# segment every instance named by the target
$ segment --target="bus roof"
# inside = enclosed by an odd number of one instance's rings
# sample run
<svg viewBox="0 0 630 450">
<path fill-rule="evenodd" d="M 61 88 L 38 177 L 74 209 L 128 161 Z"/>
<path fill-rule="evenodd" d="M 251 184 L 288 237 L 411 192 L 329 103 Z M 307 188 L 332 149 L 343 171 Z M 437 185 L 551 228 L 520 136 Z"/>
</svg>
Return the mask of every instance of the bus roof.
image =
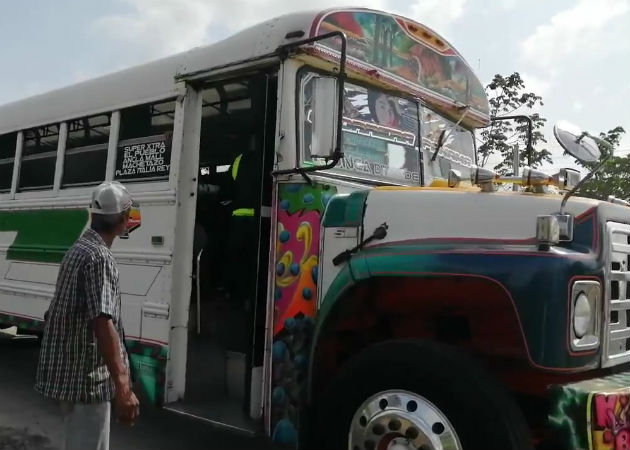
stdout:
<svg viewBox="0 0 630 450">
<path fill-rule="evenodd" d="M 42 94 L 0 106 L 0 134 L 114 110 L 137 104 L 177 96 L 175 77 L 186 74 L 204 71 L 217 67 L 270 54 L 281 45 L 295 40 L 284 37 L 290 32 L 302 31 L 304 37 L 324 33 L 333 29 L 340 29 L 349 35 L 349 51 L 353 48 L 351 44 L 357 41 L 357 29 L 351 22 L 359 15 L 391 19 L 410 37 L 409 30 L 420 29 L 431 34 L 442 46 L 438 53 L 451 57 L 455 57 L 462 67 L 467 65 L 461 56 L 445 41 L 427 28 L 403 18 L 380 12 L 361 9 L 336 9 L 334 10 L 293 13 L 266 21 L 239 32 L 217 43 L 192 49 L 188 51 Z M 435 106 L 442 108 L 439 97 L 428 95 L 429 103 L 436 99 Z M 466 74 L 475 86 L 481 85 L 475 76 Z M 421 62 L 416 54 L 408 60 Z M 377 70 L 388 73 L 386 68 L 377 65 Z M 394 49 L 399 57 L 401 49 Z M 349 52 L 349 59 L 357 58 Z M 418 92 L 422 97 L 426 93 Z M 408 46 L 408 41 L 402 43 Z"/>
<path fill-rule="evenodd" d="M 131 105 L 177 95 L 174 77 L 180 74 L 199 71 L 213 67 L 260 56 L 275 51 L 279 45 L 288 42 L 285 38 L 286 32 L 300 29 L 308 31 L 318 12 L 293 14 L 269 20 L 253 26 L 214 44 L 194 48 L 188 51 L 89 80 L 0 106 L 0 134 L 22 129 L 113 110 Z"/>
</svg>

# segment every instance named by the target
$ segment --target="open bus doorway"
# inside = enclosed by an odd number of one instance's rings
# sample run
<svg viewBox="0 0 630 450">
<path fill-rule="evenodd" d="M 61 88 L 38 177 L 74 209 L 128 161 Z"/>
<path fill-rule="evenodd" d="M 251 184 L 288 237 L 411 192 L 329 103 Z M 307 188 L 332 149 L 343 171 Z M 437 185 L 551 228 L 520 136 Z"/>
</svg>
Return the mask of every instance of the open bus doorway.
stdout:
<svg viewBox="0 0 630 450">
<path fill-rule="evenodd" d="M 277 78 L 268 74 L 258 74 L 251 77 L 204 86 L 202 94 L 203 98 L 199 156 L 199 183 L 193 250 L 193 285 L 190 309 L 185 401 L 168 408 L 210 421 L 216 424 L 249 431 L 262 431 L 262 375 L 268 266 L 272 188 L 271 172 L 273 164 Z"/>
</svg>

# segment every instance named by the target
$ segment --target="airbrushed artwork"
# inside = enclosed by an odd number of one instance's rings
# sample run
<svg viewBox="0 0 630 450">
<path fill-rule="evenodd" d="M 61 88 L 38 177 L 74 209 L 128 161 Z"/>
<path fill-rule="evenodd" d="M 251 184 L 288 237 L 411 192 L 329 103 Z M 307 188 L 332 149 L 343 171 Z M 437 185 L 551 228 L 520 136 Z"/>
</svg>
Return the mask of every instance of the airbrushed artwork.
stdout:
<svg viewBox="0 0 630 450">
<path fill-rule="evenodd" d="M 309 354 L 314 328 L 316 310 L 321 218 L 327 204 L 336 191 L 334 187 L 316 184 L 291 183 L 280 185 L 278 203 L 278 225 L 276 242 L 275 289 L 274 297 L 275 307 L 273 334 L 273 346 L 271 408 L 272 437 L 274 441 L 286 444 L 297 444 L 299 413 L 309 361 Z"/>
<path fill-rule="evenodd" d="M 489 107 L 483 87 L 468 65 L 453 47 L 428 28 L 400 17 L 380 15 L 370 11 L 343 11 L 323 15 L 312 34 L 319 34 L 332 31 L 343 31 L 348 39 L 348 62 L 352 67 L 371 74 L 377 72 L 388 81 L 418 92 L 428 103 L 444 107 L 457 104 L 471 106 L 470 122 L 480 125 L 487 124 L 489 119 Z M 317 45 L 321 52 L 333 57 L 340 51 L 341 44 L 340 40 L 330 40 Z"/>
</svg>

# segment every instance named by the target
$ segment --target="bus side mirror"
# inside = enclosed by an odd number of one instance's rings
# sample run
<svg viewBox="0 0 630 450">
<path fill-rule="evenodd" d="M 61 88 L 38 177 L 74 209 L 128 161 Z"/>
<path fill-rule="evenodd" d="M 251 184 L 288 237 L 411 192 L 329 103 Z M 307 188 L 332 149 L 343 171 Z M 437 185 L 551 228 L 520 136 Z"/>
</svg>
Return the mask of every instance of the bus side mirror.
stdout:
<svg viewBox="0 0 630 450">
<path fill-rule="evenodd" d="M 310 153 L 312 157 L 325 158 L 329 158 L 333 156 L 335 151 L 337 132 L 338 110 L 337 98 L 338 100 L 338 79 L 331 77 L 316 77 L 311 80 L 312 85 L 312 137 Z"/>
</svg>

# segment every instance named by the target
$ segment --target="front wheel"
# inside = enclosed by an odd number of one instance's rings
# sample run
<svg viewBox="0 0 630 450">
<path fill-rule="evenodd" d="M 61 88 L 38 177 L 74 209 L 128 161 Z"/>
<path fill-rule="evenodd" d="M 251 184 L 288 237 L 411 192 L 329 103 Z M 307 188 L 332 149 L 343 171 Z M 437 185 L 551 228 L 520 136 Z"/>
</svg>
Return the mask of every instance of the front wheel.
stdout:
<svg viewBox="0 0 630 450">
<path fill-rule="evenodd" d="M 313 448 L 385 450 L 420 449 L 424 450 L 531 449 L 532 445 L 527 425 L 519 409 L 506 391 L 487 373 L 471 359 L 447 346 L 430 342 L 410 341 L 389 341 L 369 347 L 347 363 L 314 407 Z"/>
</svg>

